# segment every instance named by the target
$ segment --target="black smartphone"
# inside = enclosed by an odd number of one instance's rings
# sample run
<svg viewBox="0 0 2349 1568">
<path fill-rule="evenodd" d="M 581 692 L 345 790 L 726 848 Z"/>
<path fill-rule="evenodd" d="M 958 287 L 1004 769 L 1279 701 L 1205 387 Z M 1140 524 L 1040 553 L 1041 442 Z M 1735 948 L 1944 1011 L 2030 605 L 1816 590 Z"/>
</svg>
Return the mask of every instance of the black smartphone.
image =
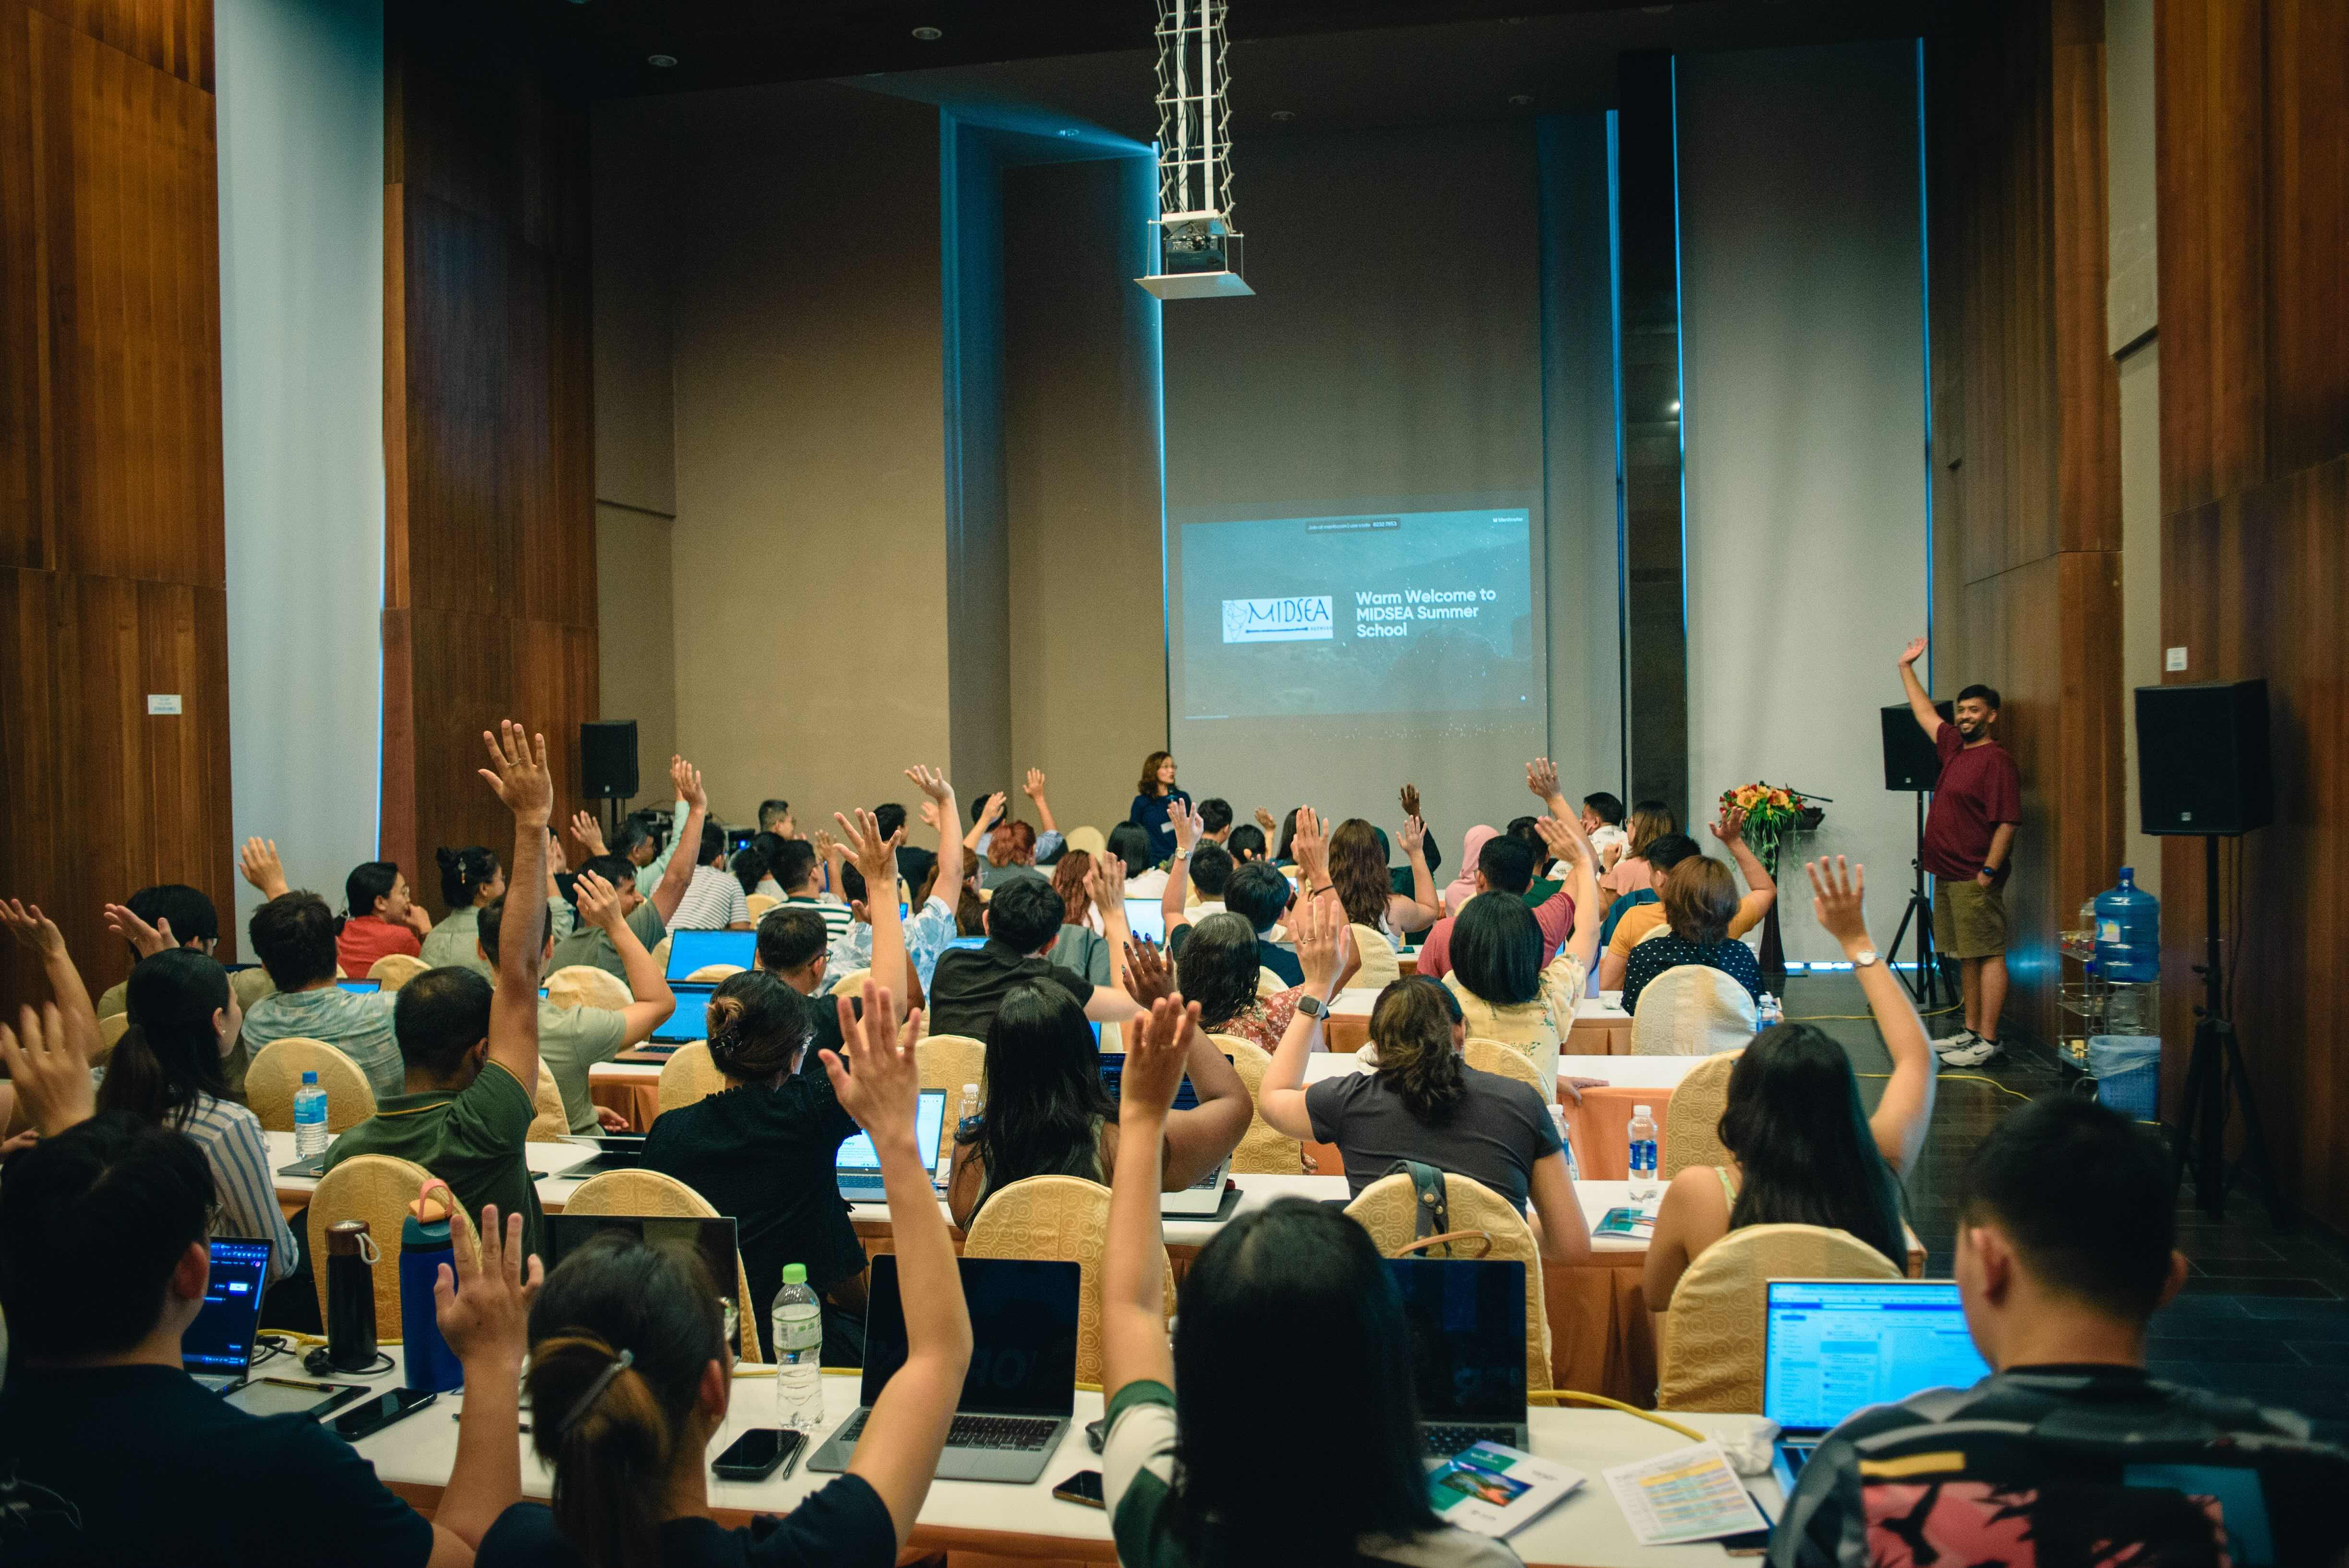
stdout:
<svg viewBox="0 0 2349 1568">
<path fill-rule="evenodd" d="M 1102 1474 L 1097 1470 L 1082 1470 L 1071 1475 L 1054 1487 L 1052 1495 L 1057 1499 L 1098 1509 L 1105 1509 Z"/>
<path fill-rule="evenodd" d="M 771 1476 L 805 1443 L 805 1434 L 795 1429 L 757 1429 L 743 1433 L 713 1461 L 712 1472 L 719 1478 L 733 1480 L 760 1480 Z"/>
<path fill-rule="evenodd" d="M 438 1392 L 402 1387 L 390 1390 L 332 1420 L 333 1429 L 345 1439 L 355 1442 L 438 1400 Z"/>
</svg>

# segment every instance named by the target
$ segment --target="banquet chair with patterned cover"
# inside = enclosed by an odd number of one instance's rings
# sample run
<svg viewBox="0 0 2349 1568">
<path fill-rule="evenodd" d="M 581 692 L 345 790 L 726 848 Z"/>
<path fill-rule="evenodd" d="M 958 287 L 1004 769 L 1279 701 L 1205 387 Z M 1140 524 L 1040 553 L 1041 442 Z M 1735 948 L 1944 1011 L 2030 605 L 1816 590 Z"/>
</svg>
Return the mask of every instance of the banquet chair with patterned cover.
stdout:
<svg viewBox="0 0 2349 1568">
<path fill-rule="evenodd" d="M 1259 998 L 1268 998 L 1289 988 L 1284 978 L 1268 966 L 1260 966 L 1257 988 L 1257 994 Z"/>
<path fill-rule="evenodd" d="M 588 965 L 571 965 L 556 970 L 548 976 L 544 987 L 548 1003 L 560 1008 L 592 1007 L 608 1011 L 626 1011 L 634 998 L 626 982 L 603 969 Z"/>
<path fill-rule="evenodd" d="M 746 901 L 750 918 L 754 926 L 767 913 L 779 906 L 781 901 L 772 895 L 753 892 L 746 896 Z"/>
<path fill-rule="evenodd" d="M 1465 1041 L 1463 1054 L 1467 1065 L 1479 1070 L 1510 1078 L 1531 1088 L 1547 1101 L 1548 1097 L 1539 1069 L 1523 1049 L 1510 1044 L 1479 1037 L 1472 1037 Z"/>
<path fill-rule="evenodd" d="M 916 1043 L 916 1051 L 922 1089 L 943 1089 L 947 1096 L 940 1153 L 950 1150 L 955 1136 L 963 1087 L 968 1084 L 978 1085 L 983 1107 L 985 1096 L 985 1041 L 968 1036 L 948 1034 L 926 1036 Z"/>
<path fill-rule="evenodd" d="M 827 988 L 827 995 L 833 997 L 854 997 L 860 995 L 863 983 L 871 975 L 870 967 L 866 966 L 845 971 L 832 980 Z"/>
<path fill-rule="evenodd" d="M 378 981 L 382 992 L 396 992 L 419 975 L 426 973 L 429 967 L 419 957 L 403 954 L 388 954 L 376 960 L 367 972 L 367 978 Z"/>
<path fill-rule="evenodd" d="M 1269 1053 L 1245 1038 L 1225 1034 L 1211 1034 L 1209 1039 L 1228 1057 L 1246 1086 L 1252 1102 L 1251 1120 L 1232 1155 L 1232 1172 L 1298 1175 L 1302 1170 L 1301 1143 L 1280 1133 L 1264 1120 L 1260 1109 L 1261 1084 L 1271 1059 Z"/>
<path fill-rule="evenodd" d="M 650 949 L 650 955 L 656 967 L 666 976 L 674 937 L 665 935 Z"/>
<path fill-rule="evenodd" d="M 646 1169 L 625 1169 L 598 1173 L 576 1186 L 564 1205 L 564 1214 L 640 1218 L 721 1218 L 717 1209 L 688 1184 L 664 1173 Z M 733 1290 L 744 1364 L 762 1364 L 753 1293 L 738 1246 Z"/>
<path fill-rule="evenodd" d="M 1757 1014 L 1754 999 L 1740 983 L 1721 970 L 1700 965 L 1679 965 L 1663 971 L 1640 993 L 1632 1026 L 1632 1055 L 1705 1056 L 1749 1045 L 1756 1031 Z"/>
<path fill-rule="evenodd" d="M 111 1053 L 128 1029 L 129 1022 L 127 1012 L 106 1015 L 98 1019 L 99 1050 L 92 1058 L 93 1065 L 102 1064 L 109 1057 Z"/>
<path fill-rule="evenodd" d="M 559 1084 L 543 1057 L 539 1061 L 537 1078 L 533 1096 L 534 1114 L 525 1139 L 531 1142 L 554 1142 L 563 1140 L 570 1132 L 569 1113 L 563 1101 Z"/>
<path fill-rule="evenodd" d="M 1076 1177 L 1052 1175 L 1022 1179 L 994 1192 L 987 1200 L 965 1236 L 962 1256 L 1072 1262 L 1081 1264 L 1081 1306 L 1075 1380 L 1079 1383 L 1100 1383 L 1102 1343 L 1102 1266 L 1109 1218 L 1110 1188 Z M 1171 1263 L 1162 1274 L 1164 1314 L 1173 1317 L 1176 1296 Z"/>
<path fill-rule="evenodd" d="M 679 1047 L 661 1068 L 657 1085 L 657 1116 L 689 1105 L 724 1090 L 727 1082 L 713 1062 L 706 1041 L 694 1041 Z"/>
<path fill-rule="evenodd" d="M 1901 1272 L 1880 1253 L 1846 1231 L 1803 1224 L 1773 1223 L 1734 1229 L 1699 1254 L 1683 1273 L 1662 1319 L 1659 1346 L 1658 1410 L 1755 1412 L 1762 1408 L 1767 1282 L 1774 1279 L 1898 1280 Z"/>
<path fill-rule="evenodd" d="M 1699 1166 L 1728 1166 L 1733 1157 L 1721 1142 L 1717 1128 L 1727 1101 L 1728 1081 L 1743 1050 L 1720 1052 L 1701 1061 L 1677 1086 L 1663 1110 L 1658 1176 L 1666 1183 L 1685 1169 Z"/>
<path fill-rule="evenodd" d="M 1348 983 L 1349 988 L 1382 988 L 1401 977 L 1401 969 L 1395 948 L 1389 940 L 1373 927 L 1355 923 L 1350 927 L 1352 940 L 1361 962 L 1357 971 Z"/>
<path fill-rule="evenodd" d="M 1102 830 L 1087 825 L 1069 830 L 1064 835 L 1064 854 L 1083 851 L 1097 857 L 1106 852 L 1106 839 Z"/>
<path fill-rule="evenodd" d="M 396 1343 L 402 1335 L 398 1255 L 408 1207 L 433 1178 L 424 1167 L 409 1161 L 384 1155 L 357 1155 L 336 1165 L 322 1177 L 309 1202 L 306 1224 L 308 1248 L 322 1322 L 326 1321 L 328 1271 L 325 1266 L 327 1229 L 345 1220 L 364 1220 L 380 1257 L 372 1268 L 378 1343 Z M 450 1223 L 453 1244 L 478 1253 L 477 1215 L 468 1213 L 460 1203 L 453 1205 Z"/>
<path fill-rule="evenodd" d="M 1452 1235 L 1472 1240 L 1483 1249 L 1462 1253 L 1455 1248 L 1423 1250 L 1416 1234 L 1419 1198 L 1411 1176 L 1400 1172 L 1374 1181 L 1344 1211 L 1368 1230 L 1382 1256 L 1393 1257 L 1420 1253 L 1521 1261 L 1526 1264 L 1528 1390 L 1551 1389 L 1551 1342 L 1541 1261 L 1537 1240 L 1526 1219 L 1502 1196 L 1472 1179 L 1454 1172 L 1444 1174 Z"/>
<path fill-rule="evenodd" d="M 245 1077 L 245 1099 L 266 1130 L 294 1131 L 293 1101 L 304 1071 L 315 1071 L 328 1098 L 327 1130 L 334 1136 L 375 1114 L 375 1099 L 367 1075 L 348 1056 L 326 1042 L 305 1037 L 286 1037 L 265 1045 L 252 1059 Z"/>
</svg>

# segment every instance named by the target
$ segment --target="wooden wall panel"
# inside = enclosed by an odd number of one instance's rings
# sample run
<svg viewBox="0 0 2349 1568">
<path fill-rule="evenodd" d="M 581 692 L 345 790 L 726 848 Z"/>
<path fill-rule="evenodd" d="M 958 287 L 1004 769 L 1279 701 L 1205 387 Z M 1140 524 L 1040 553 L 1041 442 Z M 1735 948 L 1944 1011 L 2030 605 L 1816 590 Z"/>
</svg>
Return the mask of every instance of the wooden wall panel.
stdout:
<svg viewBox="0 0 2349 1568">
<path fill-rule="evenodd" d="M 0 820 L 7 823 L 0 892 L 36 902 L 59 923 L 88 981 L 101 987 L 123 977 L 129 955 L 101 930 L 100 905 L 157 881 L 192 882 L 229 911 L 232 879 L 218 290 L 217 181 L 209 0 L 0 0 Z M 0 957 L 0 1011 L 47 993 L 36 970 L 13 950 Z M 150 694 L 178 696 L 181 714 L 148 714 Z"/>
<path fill-rule="evenodd" d="M 386 420 L 388 481 L 383 853 L 401 862 L 437 913 L 436 882 L 419 873 L 440 846 L 508 842 L 502 811 L 477 777 L 483 728 L 511 717 L 547 734 L 560 801 L 576 805 L 578 724 L 598 713 L 585 116 L 519 68 L 450 55 L 442 40 L 395 30 L 389 41 L 387 116 Z"/>
<path fill-rule="evenodd" d="M 2166 0 L 2157 8 L 2163 482 L 2163 645 L 2189 649 L 2189 665 L 2172 683 L 2263 677 L 2270 686 L 2276 820 L 2229 846 L 2220 884 L 2236 975 L 2232 1006 L 2261 1109 L 2286 1182 L 2302 1206 L 2337 1232 L 2349 1228 L 2349 1149 L 2337 1131 L 2349 1114 L 2349 1027 L 2339 1002 L 2340 954 L 2349 934 L 2349 14 L 2334 0 Z M 2182 1080 L 2206 929 L 2203 842 L 2167 840 L 2163 860 L 2166 1085 L 2174 1095 Z"/>
</svg>

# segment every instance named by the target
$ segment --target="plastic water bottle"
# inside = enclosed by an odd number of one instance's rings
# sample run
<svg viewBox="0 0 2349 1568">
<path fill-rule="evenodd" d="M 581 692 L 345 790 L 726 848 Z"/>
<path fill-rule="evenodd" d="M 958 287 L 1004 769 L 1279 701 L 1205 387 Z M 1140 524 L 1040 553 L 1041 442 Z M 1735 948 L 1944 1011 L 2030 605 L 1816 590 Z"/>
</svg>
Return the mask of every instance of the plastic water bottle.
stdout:
<svg viewBox="0 0 2349 1568">
<path fill-rule="evenodd" d="M 806 1284 L 805 1265 L 793 1263 L 783 1267 L 782 1284 L 774 1301 L 771 1327 L 776 1364 L 777 1417 L 778 1426 L 812 1431 L 822 1426 L 824 1411 L 820 1367 L 823 1332 L 818 1295 Z"/>
<path fill-rule="evenodd" d="M 1629 1160 L 1630 1196 L 1633 1206 L 1652 1212 L 1661 1199 L 1658 1184 L 1658 1130 L 1649 1105 L 1635 1104 L 1629 1128 Z"/>
<path fill-rule="evenodd" d="M 318 1083 L 316 1071 L 305 1070 L 302 1074 L 302 1081 L 294 1097 L 294 1119 L 297 1156 L 305 1159 L 326 1152 L 329 1142 L 327 1125 L 327 1095 Z"/>
<path fill-rule="evenodd" d="M 957 1126 L 978 1116 L 979 1109 L 978 1086 L 975 1084 L 965 1084 L 962 1088 L 957 1114 Z"/>
<path fill-rule="evenodd" d="M 2136 887 L 2132 867 L 2119 870 L 2117 885 L 2095 898 L 2096 957 L 2104 976 L 2110 981 L 2137 984 L 2159 979 L 2159 906 L 2157 897 Z"/>
<path fill-rule="evenodd" d="M 1764 992 L 1758 998 L 1756 1010 L 1757 1017 L 1757 1034 L 1784 1022 L 1783 1005 L 1772 993 Z"/>
<path fill-rule="evenodd" d="M 1564 1105 L 1553 1103 L 1548 1108 L 1561 1141 L 1562 1150 L 1569 1180 L 1578 1181 L 1580 1176 Z"/>
</svg>

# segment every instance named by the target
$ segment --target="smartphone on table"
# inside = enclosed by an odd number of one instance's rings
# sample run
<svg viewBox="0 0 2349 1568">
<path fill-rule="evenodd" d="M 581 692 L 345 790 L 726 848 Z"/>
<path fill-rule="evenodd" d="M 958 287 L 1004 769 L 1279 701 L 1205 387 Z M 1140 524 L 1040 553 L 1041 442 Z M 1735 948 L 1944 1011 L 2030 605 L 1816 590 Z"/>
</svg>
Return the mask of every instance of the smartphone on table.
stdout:
<svg viewBox="0 0 2349 1568">
<path fill-rule="evenodd" d="M 1054 1487 L 1052 1495 L 1057 1499 L 1098 1509 L 1105 1509 L 1102 1474 L 1097 1470 L 1082 1470 L 1071 1475 Z"/>
<path fill-rule="evenodd" d="M 806 1439 L 805 1434 L 795 1429 L 755 1429 L 740 1435 L 712 1463 L 712 1472 L 722 1480 L 754 1481 L 768 1478 L 789 1459 L 794 1462 Z"/>
<path fill-rule="evenodd" d="M 333 1429 L 347 1440 L 356 1442 L 437 1401 L 439 1392 L 401 1387 L 389 1390 L 350 1409 L 332 1421 Z"/>
</svg>

